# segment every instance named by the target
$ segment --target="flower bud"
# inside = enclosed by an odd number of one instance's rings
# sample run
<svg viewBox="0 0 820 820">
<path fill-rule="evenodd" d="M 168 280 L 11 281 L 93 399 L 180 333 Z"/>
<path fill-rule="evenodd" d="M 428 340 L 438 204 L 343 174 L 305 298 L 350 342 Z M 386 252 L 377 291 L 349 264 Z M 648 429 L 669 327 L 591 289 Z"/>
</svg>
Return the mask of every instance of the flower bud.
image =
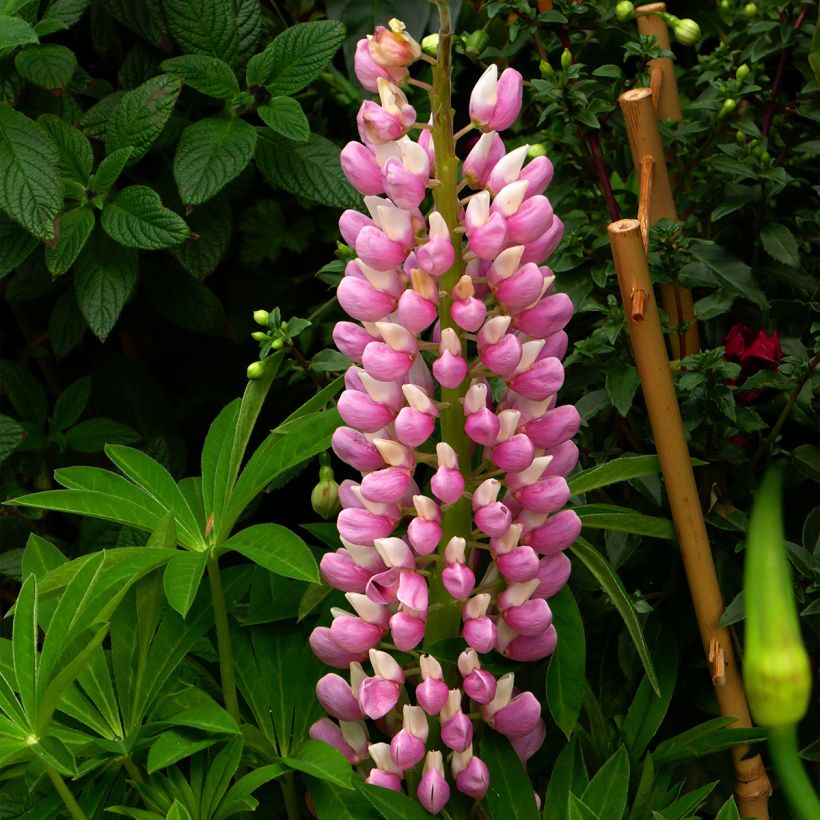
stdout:
<svg viewBox="0 0 820 820">
<path fill-rule="evenodd" d="M 258 324 L 263 327 L 267 327 L 269 322 L 270 314 L 268 311 L 262 310 L 260 309 L 253 312 L 253 320 Z"/>
<path fill-rule="evenodd" d="M 736 73 L 736 79 L 741 82 L 749 75 L 750 71 L 748 64 L 744 63 L 737 68 Z"/>
<path fill-rule="evenodd" d="M 267 333 L 262 331 L 258 331 L 251 334 L 251 338 L 258 342 L 265 342 L 269 338 Z"/>
<path fill-rule="evenodd" d="M 718 117 L 721 118 L 728 115 L 736 109 L 737 103 L 736 99 L 731 98 L 727 98 L 724 102 L 718 114 Z"/>
<path fill-rule="evenodd" d="M 560 59 L 561 65 L 564 70 L 568 69 L 572 63 L 572 57 L 571 53 L 569 49 L 565 48 L 562 53 Z"/>
<path fill-rule="evenodd" d="M 436 58 L 439 41 L 439 33 L 433 33 L 424 37 L 421 43 L 422 51 L 429 56 Z"/>
<path fill-rule="evenodd" d="M 265 367 L 263 361 L 257 361 L 250 364 L 247 369 L 247 378 L 251 380 L 259 379 L 263 375 Z"/>
<path fill-rule="evenodd" d="M 756 16 L 758 9 L 756 3 L 750 2 L 745 5 L 743 11 L 746 16 L 751 18 Z"/>
<path fill-rule="evenodd" d="M 701 31 L 699 25 L 692 19 L 686 18 L 679 21 L 674 29 L 674 34 L 677 41 L 683 45 L 694 45 L 701 39 Z"/>
<path fill-rule="evenodd" d="M 543 79 L 552 79 L 554 76 L 554 70 L 551 65 L 547 60 L 541 60 L 539 63 L 539 71 Z"/>
<path fill-rule="evenodd" d="M 479 54 L 485 50 L 490 40 L 488 33 L 484 29 L 479 29 L 468 35 L 465 40 L 465 46 L 467 51 Z"/>
<path fill-rule="evenodd" d="M 339 494 L 339 485 L 335 480 L 333 471 L 330 466 L 324 465 L 320 468 L 319 474 L 320 480 L 313 489 L 311 495 L 311 505 L 314 511 L 324 519 L 327 520 L 335 516 L 340 511 Z"/>
<path fill-rule="evenodd" d="M 630 19 L 634 14 L 634 4 L 628 0 L 622 0 L 618 2 L 615 8 L 615 16 L 618 21 L 624 22 Z"/>
</svg>

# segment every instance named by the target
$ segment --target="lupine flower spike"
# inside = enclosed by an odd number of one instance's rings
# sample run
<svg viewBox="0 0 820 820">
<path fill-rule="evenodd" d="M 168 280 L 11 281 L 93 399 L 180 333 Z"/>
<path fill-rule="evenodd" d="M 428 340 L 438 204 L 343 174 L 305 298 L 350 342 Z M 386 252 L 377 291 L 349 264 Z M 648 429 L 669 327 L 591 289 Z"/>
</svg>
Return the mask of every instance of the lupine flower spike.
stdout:
<svg viewBox="0 0 820 820">
<path fill-rule="evenodd" d="M 364 211 L 345 211 L 339 220 L 341 234 L 354 253 L 338 289 L 338 299 L 351 320 L 339 322 L 332 335 L 339 349 L 352 360 L 337 407 L 344 423 L 333 436 L 333 452 L 362 476 L 340 483 L 338 528 L 343 548 L 325 555 L 319 567 L 326 582 L 344 592 L 349 606 L 332 610 L 332 624 L 314 629 L 310 643 L 321 661 L 344 672 L 330 672 L 317 683 L 316 695 L 329 715 L 316 723 L 310 733 L 336 747 L 375 785 L 406 792 L 433 815 L 442 810 L 454 789 L 475 800 L 484 797 L 490 784 L 490 772 L 482 760 L 477 721 L 507 736 L 523 762 L 535 753 L 545 738 L 540 703 L 531 692 L 517 690 L 512 673 L 498 678 L 482 666 L 491 651 L 515 661 L 539 661 L 552 653 L 558 640 L 548 600 L 568 581 L 570 563 L 563 552 L 579 534 L 580 520 L 565 506 L 570 493 L 565 479 L 579 455 L 571 440 L 581 422 L 575 408 L 557 403 L 572 306 L 545 263 L 564 231 L 545 194 L 554 171 L 545 155 L 526 163 L 527 145 L 508 152 L 498 132 L 511 126 L 521 112 L 522 78 L 515 70 L 490 65 L 473 89 L 465 120 L 483 133 L 470 151 L 457 157 L 444 55 L 451 43 L 447 3 L 438 3 L 442 18 L 432 90 L 433 119 L 413 139 L 418 117 L 408 97 L 409 69 L 422 50 L 395 19 L 357 44 L 354 69 L 363 87 L 378 97 L 363 103 L 357 119 L 361 139 L 344 147 L 340 161 L 348 180 L 363 195 Z M 461 638 L 463 648 L 451 678 L 426 648 L 445 638 Z M 396 649 L 414 658 L 403 666 L 392 654 Z"/>
</svg>

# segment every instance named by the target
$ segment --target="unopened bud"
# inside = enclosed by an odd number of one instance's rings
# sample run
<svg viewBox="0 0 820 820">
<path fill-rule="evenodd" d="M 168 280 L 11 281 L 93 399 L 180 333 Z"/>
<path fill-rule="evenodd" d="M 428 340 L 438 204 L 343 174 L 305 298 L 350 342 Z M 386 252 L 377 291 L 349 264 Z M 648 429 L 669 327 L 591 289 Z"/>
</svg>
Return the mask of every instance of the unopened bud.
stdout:
<svg viewBox="0 0 820 820">
<path fill-rule="evenodd" d="M 268 311 L 262 310 L 256 310 L 253 314 L 253 321 L 262 326 L 267 326 L 269 321 L 270 315 Z"/>
<path fill-rule="evenodd" d="M 482 29 L 474 31 L 465 38 L 465 46 L 468 52 L 474 52 L 478 55 L 487 48 L 490 40 L 488 33 Z"/>
<path fill-rule="evenodd" d="M 551 79 L 554 75 L 554 70 L 551 65 L 548 61 L 542 59 L 539 63 L 539 69 L 542 79 Z"/>
<path fill-rule="evenodd" d="M 439 41 L 439 33 L 432 33 L 423 38 L 421 42 L 422 51 L 429 56 L 436 58 Z"/>
<path fill-rule="evenodd" d="M 737 101 L 733 98 L 729 98 L 724 101 L 723 105 L 718 114 L 718 117 L 721 118 L 729 114 L 734 111 L 737 105 Z"/>
<path fill-rule="evenodd" d="M 338 513 L 340 508 L 339 499 L 339 484 L 335 481 L 332 467 L 324 466 L 319 470 L 320 480 L 311 492 L 311 505 L 314 511 L 325 520 L 332 518 Z"/>
<path fill-rule="evenodd" d="M 634 14 L 634 4 L 628 0 L 622 0 L 618 2 L 615 8 L 615 15 L 616 19 L 622 22 L 629 20 Z"/>
<path fill-rule="evenodd" d="M 758 10 L 756 4 L 752 2 L 745 4 L 743 11 L 745 15 L 751 18 L 756 16 Z"/>
<path fill-rule="evenodd" d="M 260 378 L 263 375 L 265 367 L 263 361 L 257 361 L 250 364 L 247 369 L 247 378 L 251 380 L 255 380 Z"/>
<path fill-rule="evenodd" d="M 687 18 L 679 21 L 675 27 L 674 31 L 675 37 L 680 44 L 689 46 L 694 45 L 701 39 L 701 31 L 697 22 L 691 19 Z"/>
<path fill-rule="evenodd" d="M 572 55 L 569 49 L 565 48 L 562 53 L 560 60 L 562 68 L 566 70 L 571 66 L 572 62 Z"/>
<path fill-rule="evenodd" d="M 262 331 L 258 331 L 251 334 L 252 339 L 258 342 L 264 342 L 269 338 L 267 333 Z"/>
<path fill-rule="evenodd" d="M 799 722 L 807 711 L 811 692 L 812 677 L 808 655 L 802 641 L 787 557 L 782 517 L 781 476 L 776 467 L 766 474 L 759 488 L 749 521 L 745 571 L 745 594 L 746 605 L 744 678 L 749 704 L 756 722 L 763 727 L 774 729 L 789 727 Z"/>
<path fill-rule="evenodd" d="M 745 63 L 739 66 L 736 71 L 736 79 L 741 82 L 745 80 L 750 73 L 750 67 Z"/>
<path fill-rule="evenodd" d="M 283 348 L 285 342 L 281 338 L 277 338 L 272 341 L 271 346 L 273 350 L 279 350 Z"/>
</svg>

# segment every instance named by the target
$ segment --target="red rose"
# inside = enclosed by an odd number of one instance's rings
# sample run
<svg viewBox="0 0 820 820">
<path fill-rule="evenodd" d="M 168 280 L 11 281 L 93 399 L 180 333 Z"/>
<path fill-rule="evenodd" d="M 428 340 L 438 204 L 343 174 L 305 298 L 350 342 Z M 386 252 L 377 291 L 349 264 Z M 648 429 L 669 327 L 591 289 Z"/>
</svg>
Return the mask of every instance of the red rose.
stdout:
<svg viewBox="0 0 820 820">
<path fill-rule="evenodd" d="M 729 331 L 724 339 L 725 353 L 725 359 L 741 364 L 741 378 L 744 379 L 757 372 L 764 369 L 772 370 L 776 369 L 782 358 L 782 351 L 777 332 L 773 331 L 771 335 L 762 330 L 756 331 L 737 322 Z"/>
</svg>

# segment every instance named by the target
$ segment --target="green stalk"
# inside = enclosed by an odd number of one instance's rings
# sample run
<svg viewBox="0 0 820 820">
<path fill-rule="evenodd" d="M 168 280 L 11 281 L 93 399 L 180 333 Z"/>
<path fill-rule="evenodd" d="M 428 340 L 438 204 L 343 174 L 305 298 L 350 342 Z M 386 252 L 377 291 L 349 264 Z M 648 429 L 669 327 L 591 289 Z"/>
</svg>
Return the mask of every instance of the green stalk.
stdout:
<svg viewBox="0 0 820 820">
<path fill-rule="evenodd" d="M 435 206 L 449 228 L 455 253 L 454 265 L 440 278 L 440 289 L 443 293 L 439 303 L 439 317 L 442 329 L 451 327 L 462 339 L 462 350 L 466 352 L 466 342 L 451 317 L 452 289 L 464 273 L 464 263 L 461 250 L 462 238 L 453 231 L 458 227 L 459 207 L 457 192 L 457 161 L 453 131 L 453 111 L 451 105 L 451 51 L 452 31 L 449 8 L 446 1 L 436 0 L 440 21 L 437 61 L 433 71 L 432 112 L 433 116 L 432 136 L 435 147 L 435 175 L 440 184 L 433 190 Z M 430 578 L 430 602 L 433 606 L 428 617 L 424 646 L 428 647 L 441 640 L 458 634 L 461 608 L 446 591 L 441 582 L 444 548 L 452 536 L 460 536 L 469 539 L 472 523 L 469 499 L 463 498 L 456 503 L 442 510 L 442 538 L 438 551 L 440 559 Z M 448 443 L 456 452 L 462 474 L 470 476 L 470 442 L 464 431 L 463 399 L 469 382 L 466 378 L 460 387 L 453 389 L 442 388 L 442 402 L 446 404 L 440 414 L 442 440 Z"/>
<path fill-rule="evenodd" d="M 71 817 L 75 820 L 87 820 L 86 815 L 80 807 L 61 776 L 55 769 L 48 764 L 45 764 L 45 769 L 56 790 L 66 807 Z"/>
<path fill-rule="evenodd" d="M 820 815 L 820 800 L 812 785 L 799 757 L 796 730 L 795 725 L 768 730 L 768 741 L 772 760 L 781 786 L 798 820 L 816 820 Z"/>
<path fill-rule="evenodd" d="M 301 811 L 298 796 L 296 789 L 294 771 L 284 774 L 280 780 L 280 784 L 282 788 L 288 820 L 298 820 L 301 816 Z"/>
<path fill-rule="evenodd" d="M 240 723 L 240 711 L 237 697 L 228 618 L 220 572 L 217 557 L 208 558 L 206 566 L 211 593 L 213 610 L 217 636 L 217 647 L 224 704 L 226 709 L 238 724 Z"/>
</svg>

